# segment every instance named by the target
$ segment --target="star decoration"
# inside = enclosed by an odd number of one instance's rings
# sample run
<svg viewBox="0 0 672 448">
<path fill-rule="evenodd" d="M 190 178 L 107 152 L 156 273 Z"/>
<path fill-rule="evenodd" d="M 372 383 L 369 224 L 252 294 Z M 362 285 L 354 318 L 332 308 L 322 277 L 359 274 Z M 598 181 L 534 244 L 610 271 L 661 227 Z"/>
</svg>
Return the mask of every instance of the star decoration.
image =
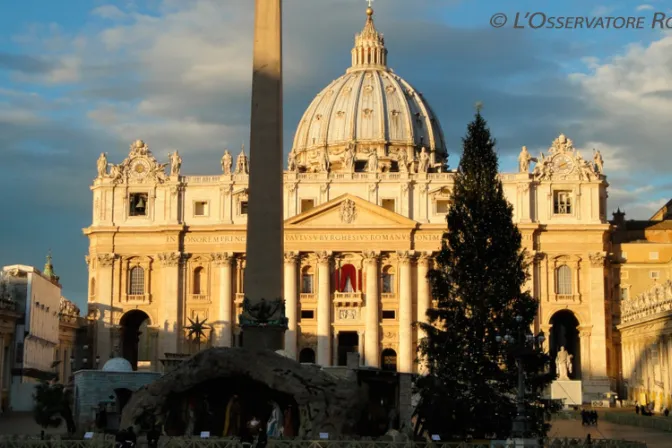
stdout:
<svg viewBox="0 0 672 448">
<path fill-rule="evenodd" d="M 200 320 L 198 314 L 195 319 L 188 318 L 191 325 L 185 328 L 190 331 L 188 334 L 189 338 L 195 336 L 199 342 L 205 335 L 205 330 L 210 329 L 210 326 L 206 324 L 207 319 Z"/>
</svg>

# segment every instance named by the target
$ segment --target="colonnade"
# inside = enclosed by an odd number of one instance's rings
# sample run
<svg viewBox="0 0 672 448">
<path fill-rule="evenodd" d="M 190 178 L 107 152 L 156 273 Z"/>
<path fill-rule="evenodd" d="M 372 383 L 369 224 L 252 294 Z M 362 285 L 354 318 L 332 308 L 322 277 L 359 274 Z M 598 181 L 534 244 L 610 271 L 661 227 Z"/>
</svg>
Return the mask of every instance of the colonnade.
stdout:
<svg viewBox="0 0 672 448">
<path fill-rule="evenodd" d="M 658 411 L 663 407 L 672 407 L 672 358 L 672 334 L 650 335 L 643 335 L 639 337 L 635 337 L 628 334 L 621 345 L 623 376 L 627 382 L 628 398 L 642 405 L 653 403 Z"/>
</svg>

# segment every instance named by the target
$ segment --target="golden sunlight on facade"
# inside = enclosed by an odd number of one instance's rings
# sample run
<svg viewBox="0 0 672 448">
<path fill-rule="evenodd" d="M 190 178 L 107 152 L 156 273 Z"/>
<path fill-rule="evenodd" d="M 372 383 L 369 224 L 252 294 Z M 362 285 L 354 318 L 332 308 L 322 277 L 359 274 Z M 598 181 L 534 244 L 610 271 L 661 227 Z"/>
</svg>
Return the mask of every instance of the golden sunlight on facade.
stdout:
<svg viewBox="0 0 672 448">
<path fill-rule="evenodd" d="M 620 263 L 614 264 L 613 276 L 615 289 L 620 295 L 620 329 L 622 353 L 622 376 L 629 399 L 644 405 L 653 404 L 656 410 L 672 407 L 672 235 L 672 200 L 666 204 L 648 220 L 643 221 L 625 220 L 625 213 L 619 211 L 614 214 L 614 252 Z"/>
<path fill-rule="evenodd" d="M 404 372 L 417 372 L 415 360 L 419 335 L 412 322 L 423 320 L 432 299 L 426 276 L 445 230 L 454 173 L 448 169 L 448 153 L 440 125 L 425 97 L 388 67 L 385 43 L 369 13 L 363 31 L 355 37 L 351 67 L 316 96 L 299 122 L 284 178 L 285 251 L 284 296 L 289 327 L 285 337 L 285 351 L 297 360 L 326 366 L 345 365 L 348 352 L 358 352 L 361 365 Z M 92 188 L 92 224 L 83 231 L 89 239 L 89 317 L 95 321 L 95 349 L 103 364 L 116 350 L 135 367 L 158 371 L 166 354 L 185 354 L 211 346 L 230 346 L 240 344 L 238 318 L 244 296 L 245 253 L 248 174 L 257 161 L 225 152 L 221 160 L 222 175 L 186 176 L 181 174 L 182 157 L 175 152 L 165 164 L 156 160 L 146 143 L 139 140 L 131 145 L 128 157 L 119 164 L 109 164 L 105 154 L 101 154 Z M 572 379 L 582 380 L 584 397 L 598 399 L 615 387 L 619 372 L 610 311 L 609 282 L 610 225 L 606 216 L 607 184 L 599 151 L 586 161 L 569 138 L 561 135 L 536 159 L 523 147 L 518 172 L 500 174 L 531 261 L 529 288 L 541 304 L 535 330 L 544 330 L 552 357 L 563 346 L 574 359 Z M 187 327 L 205 317 L 210 328 L 201 342 L 189 337 Z"/>
</svg>

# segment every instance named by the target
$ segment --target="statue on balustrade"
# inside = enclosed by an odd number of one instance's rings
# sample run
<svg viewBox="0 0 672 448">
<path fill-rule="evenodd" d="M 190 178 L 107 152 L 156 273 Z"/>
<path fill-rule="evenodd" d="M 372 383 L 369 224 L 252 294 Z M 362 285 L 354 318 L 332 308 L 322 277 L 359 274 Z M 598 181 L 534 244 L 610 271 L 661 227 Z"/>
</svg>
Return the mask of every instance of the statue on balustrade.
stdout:
<svg viewBox="0 0 672 448">
<path fill-rule="evenodd" d="M 344 166 L 346 172 L 350 172 L 350 173 L 354 172 L 355 164 L 355 156 L 354 145 L 351 143 L 349 143 L 346 150 L 344 154 L 343 166 Z"/>
<path fill-rule="evenodd" d="M 566 351 L 563 345 L 558 352 L 556 358 L 556 372 L 558 376 L 558 380 L 569 380 L 569 374 L 572 374 L 572 362 L 573 356 Z"/>
<path fill-rule="evenodd" d="M 221 162 L 222 171 L 224 175 L 229 175 L 231 174 L 232 166 L 232 157 L 228 150 L 225 150 Z"/>
<path fill-rule="evenodd" d="M 297 169 L 296 159 L 294 151 L 290 151 L 288 155 L 288 171 L 293 172 L 295 172 Z"/>
<path fill-rule="evenodd" d="M 99 159 L 98 157 L 97 165 L 98 178 L 103 178 L 107 176 L 107 168 L 108 164 L 107 160 L 106 153 L 101 153 Z"/>
<path fill-rule="evenodd" d="M 430 159 L 429 155 L 426 151 L 426 147 L 422 147 L 420 154 L 419 161 L 418 169 L 418 173 L 427 173 L 429 169 L 429 165 Z"/>
<path fill-rule="evenodd" d="M 399 150 L 397 160 L 399 172 L 405 173 L 408 172 L 408 167 L 409 163 L 408 158 L 408 154 L 406 150 L 402 148 L 402 149 Z"/>
<path fill-rule="evenodd" d="M 531 156 L 531 155 L 528 151 L 526 146 L 523 146 L 518 159 L 519 163 L 519 172 L 525 174 L 529 173 L 530 162 L 535 162 L 535 163 L 539 160 Z"/>
<path fill-rule="evenodd" d="M 170 166 L 171 176 L 176 176 L 180 174 L 181 165 L 182 163 L 182 159 L 179 155 L 178 151 L 176 151 L 170 155 Z"/>
<path fill-rule="evenodd" d="M 235 174 L 249 174 L 249 163 L 248 158 L 245 153 L 244 146 L 243 144 L 240 154 L 237 157 Z"/>
</svg>

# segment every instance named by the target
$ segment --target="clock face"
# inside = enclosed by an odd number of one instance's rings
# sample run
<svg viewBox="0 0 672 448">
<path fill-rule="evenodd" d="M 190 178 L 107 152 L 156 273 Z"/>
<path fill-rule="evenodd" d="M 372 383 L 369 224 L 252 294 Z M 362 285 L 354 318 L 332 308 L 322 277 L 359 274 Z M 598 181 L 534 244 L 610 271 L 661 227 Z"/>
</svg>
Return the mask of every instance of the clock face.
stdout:
<svg viewBox="0 0 672 448">
<path fill-rule="evenodd" d="M 149 163 L 145 160 L 141 159 L 137 159 L 131 163 L 130 170 L 131 175 L 137 178 L 143 178 L 148 174 L 149 170 Z"/>
<path fill-rule="evenodd" d="M 574 169 L 574 165 L 572 160 L 568 156 L 561 154 L 556 156 L 553 160 L 553 168 L 555 173 L 561 174 L 568 174 Z"/>
</svg>

